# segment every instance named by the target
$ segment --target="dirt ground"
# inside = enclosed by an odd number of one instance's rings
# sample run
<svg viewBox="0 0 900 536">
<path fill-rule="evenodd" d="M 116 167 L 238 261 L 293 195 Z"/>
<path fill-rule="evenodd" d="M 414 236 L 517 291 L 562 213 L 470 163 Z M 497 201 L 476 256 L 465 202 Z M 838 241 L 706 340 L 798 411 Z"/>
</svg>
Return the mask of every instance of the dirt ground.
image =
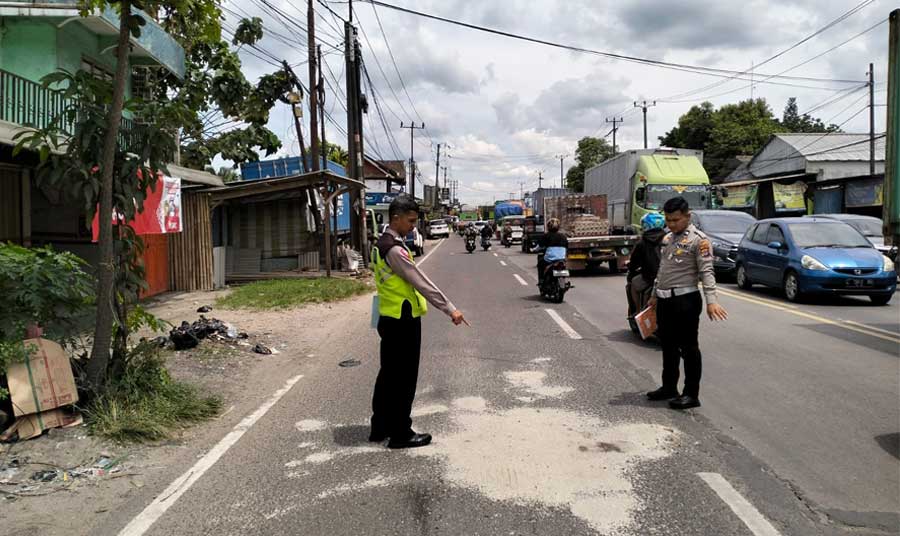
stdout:
<svg viewBox="0 0 900 536">
<path fill-rule="evenodd" d="M 167 364 L 174 377 L 200 386 L 208 392 L 220 395 L 224 402 L 222 414 L 214 420 L 180 432 L 171 439 L 153 444 L 120 445 L 91 436 L 84 425 L 68 429 L 54 429 L 33 440 L 0 445 L 0 533 L 8 535 L 66 535 L 89 534 L 93 519 L 124 504 L 128 498 L 149 483 L 158 481 L 168 459 L 202 455 L 202 446 L 215 442 L 242 416 L 253 411 L 261 399 L 282 383 L 286 369 L 327 352 L 329 338 L 340 333 L 340 319 L 349 315 L 369 314 L 370 295 L 332 304 L 311 305 L 293 310 L 256 312 L 217 309 L 214 300 L 230 291 L 225 291 L 169 294 L 144 304 L 151 313 L 177 326 L 183 321 L 191 322 L 199 318 L 198 308 L 206 304 L 214 308 L 203 316 L 227 322 L 249 337 L 240 344 L 206 341 L 193 350 L 170 352 Z M 253 352 L 251 347 L 260 342 L 275 351 L 274 355 L 261 355 Z"/>
</svg>

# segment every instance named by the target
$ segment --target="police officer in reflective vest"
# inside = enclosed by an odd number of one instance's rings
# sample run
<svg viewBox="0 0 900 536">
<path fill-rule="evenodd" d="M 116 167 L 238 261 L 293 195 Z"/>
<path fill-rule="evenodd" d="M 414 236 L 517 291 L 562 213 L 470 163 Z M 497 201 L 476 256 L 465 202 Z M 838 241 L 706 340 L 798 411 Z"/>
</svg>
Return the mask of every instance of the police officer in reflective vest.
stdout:
<svg viewBox="0 0 900 536">
<path fill-rule="evenodd" d="M 389 206 L 389 225 L 372 250 L 372 258 L 378 295 L 378 333 L 381 338 L 380 353 L 380 368 L 374 389 L 370 441 L 381 442 L 389 438 L 388 448 L 410 448 L 428 445 L 432 439 L 430 435 L 415 433 L 411 427 L 411 411 L 416 389 L 421 347 L 421 318 L 427 313 L 427 301 L 449 316 L 456 326 L 466 322 L 463 315 L 416 265 L 412 254 L 404 243 L 404 238 L 417 224 L 419 207 L 412 197 L 400 195 Z"/>
<path fill-rule="evenodd" d="M 713 249 L 708 238 L 691 223 L 689 206 L 686 200 L 680 196 L 667 201 L 664 206 L 666 224 L 670 232 L 662 240 L 661 261 L 653 292 L 649 304 L 655 308 L 657 320 L 657 333 L 661 339 L 663 350 L 662 387 L 646 394 L 650 400 L 669 400 L 669 406 L 674 409 L 686 409 L 700 406 L 699 389 L 702 368 L 698 337 L 699 322 L 703 303 L 698 286 L 701 281 L 706 300 L 708 317 L 714 321 L 727 319 L 727 311 L 717 303 L 716 286 L 713 267 Z M 678 392 L 679 368 L 683 359 L 685 376 L 684 389 L 680 396 Z"/>
</svg>

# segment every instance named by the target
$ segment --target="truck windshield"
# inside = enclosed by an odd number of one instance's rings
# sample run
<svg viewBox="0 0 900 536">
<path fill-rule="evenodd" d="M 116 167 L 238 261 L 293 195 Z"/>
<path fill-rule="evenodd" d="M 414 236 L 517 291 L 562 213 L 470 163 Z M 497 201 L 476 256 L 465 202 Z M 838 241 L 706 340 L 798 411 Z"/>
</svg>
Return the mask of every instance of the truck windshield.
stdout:
<svg viewBox="0 0 900 536">
<path fill-rule="evenodd" d="M 696 209 L 707 208 L 709 198 L 707 185 L 692 185 L 688 186 L 678 185 L 649 185 L 646 191 L 644 203 L 644 208 L 655 210 L 661 210 L 666 201 L 679 195 L 685 198 L 691 207 Z"/>
</svg>

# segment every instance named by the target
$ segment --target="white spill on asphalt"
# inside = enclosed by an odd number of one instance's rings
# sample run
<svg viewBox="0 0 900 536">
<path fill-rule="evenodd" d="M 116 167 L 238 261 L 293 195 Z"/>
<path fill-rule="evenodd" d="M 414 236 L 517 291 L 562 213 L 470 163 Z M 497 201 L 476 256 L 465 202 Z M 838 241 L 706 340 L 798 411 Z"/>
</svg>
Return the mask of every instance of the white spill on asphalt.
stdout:
<svg viewBox="0 0 900 536">
<path fill-rule="evenodd" d="M 350 484 L 343 484 L 322 492 L 317 495 L 317 499 L 323 499 L 355 492 L 367 489 L 386 487 L 397 482 L 399 479 L 391 477 L 387 477 L 382 475 L 377 475 L 361 483 L 357 482 Z"/>
<path fill-rule="evenodd" d="M 504 374 L 506 380 L 512 384 L 514 388 L 528 391 L 532 396 L 540 398 L 558 398 L 574 390 L 572 387 L 564 386 L 549 386 L 544 384 L 546 373 L 539 371 L 506 371 Z"/>
<path fill-rule="evenodd" d="M 485 399 L 481 397 L 474 396 L 470 397 L 464 397 L 453 400 L 452 405 L 454 409 L 463 411 L 478 412 L 482 412 L 487 409 L 487 405 Z"/>
<path fill-rule="evenodd" d="M 327 423 L 319 420 L 309 419 L 305 419 L 307 420 L 302 420 L 295 423 L 295 427 L 298 431 L 303 432 L 307 432 L 323 430 L 327 427 Z"/>
<path fill-rule="evenodd" d="M 448 411 L 448 407 L 444 405 L 440 404 L 432 404 L 430 405 L 415 407 L 412 410 L 411 415 L 413 418 L 418 417 L 440 413 L 444 413 Z"/>
<path fill-rule="evenodd" d="M 555 408 L 519 408 L 506 411 L 477 413 L 461 412 L 453 414 L 457 432 L 441 437 L 428 448 L 408 451 L 411 456 L 438 457 L 445 462 L 445 478 L 455 485 L 477 491 L 494 500 L 511 501 L 517 504 L 567 508 L 602 535 L 627 535 L 643 507 L 627 474 L 637 463 L 668 457 L 675 445 L 679 434 L 670 428 L 653 424 L 608 424 L 592 416 Z"/>
</svg>

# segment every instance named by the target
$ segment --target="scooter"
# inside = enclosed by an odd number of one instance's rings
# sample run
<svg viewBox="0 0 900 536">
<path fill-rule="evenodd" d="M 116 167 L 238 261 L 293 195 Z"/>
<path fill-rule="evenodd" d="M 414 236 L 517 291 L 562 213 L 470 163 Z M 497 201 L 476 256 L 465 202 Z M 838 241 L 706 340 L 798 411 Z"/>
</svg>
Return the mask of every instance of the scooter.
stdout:
<svg viewBox="0 0 900 536">
<path fill-rule="evenodd" d="M 476 240 L 474 236 L 466 236 L 465 240 L 466 242 L 466 249 L 468 253 L 472 253 L 476 248 Z"/>
<path fill-rule="evenodd" d="M 637 322 L 634 317 L 648 306 L 649 300 L 652 294 L 652 284 L 638 294 L 639 302 L 635 302 L 634 292 L 632 292 L 632 280 L 628 280 L 625 287 L 628 306 L 628 313 L 627 318 L 631 329 L 633 333 L 640 335 L 640 330 Z"/>
<path fill-rule="evenodd" d="M 542 297 L 556 303 L 563 303 L 565 293 L 573 287 L 569 280 L 570 274 L 563 259 L 552 263 L 546 267 L 542 280 L 539 285 L 540 293 Z"/>
<path fill-rule="evenodd" d="M 509 234 L 503 234 L 501 237 L 501 243 L 504 247 L 509 248 L 511 247 L 512 243 L 512 237 L 511 233 Z"/>
<path fill-rule="evenodd" d="M 484 237 L 483 236 L 481 243 L 481 245 L 484 250 L 484 251 L 488 251 L 491 247 L 491 243 L 490 238 Z"/>
</svg>

